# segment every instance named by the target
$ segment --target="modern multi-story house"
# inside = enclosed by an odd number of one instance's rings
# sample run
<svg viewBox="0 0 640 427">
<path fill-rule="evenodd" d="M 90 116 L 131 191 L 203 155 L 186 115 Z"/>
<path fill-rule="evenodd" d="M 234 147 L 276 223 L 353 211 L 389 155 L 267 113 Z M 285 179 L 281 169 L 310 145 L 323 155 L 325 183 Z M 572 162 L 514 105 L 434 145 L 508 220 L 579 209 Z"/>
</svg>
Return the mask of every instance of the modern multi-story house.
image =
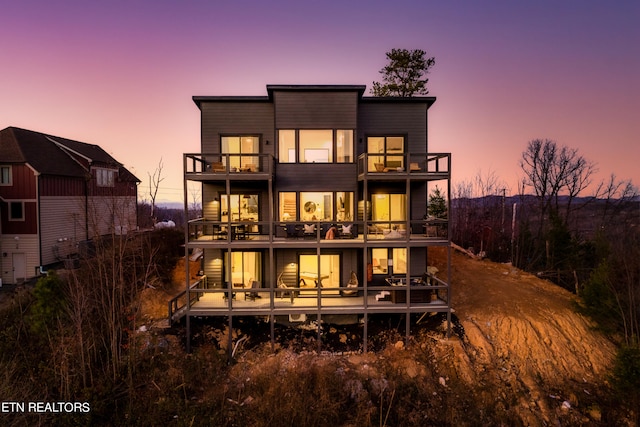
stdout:
<svg viewBox="0 0 640 427">
<path fill-rule="evenodd" d="M 189 222 L 184 238 L 188 254 L 202 254 L 201 278 L 189 284 L 183 295 L 169 303 L 171 320 L 186 316 L 187 334 L 192 316 L 224 316 L 233 328 L 233 319 L 242 316 L 268 316 L 272 326 L 279 321 L 356 322 L 363 323 L 365 351 L 368 320 L 375 314 L 406 313 L 406 330 L 409 335 L 411 314 L 429 312 L 451 313 L 449 227 L 446 217 L 429 217 L 428 203 L 437 185 L 446 209 L 450 196 L 451 157 L 449 153 L 428 153 L 428 111 L 435 97 L 385 98 L 363 96 L 366 86 L 341 85 L 311 86 L 268 85 L 267 96 L 248 97 L 198 96 L 192 98 L 201 112 L 201 152 L 184 154 L 185 210 L 190 205 L 188 185 L 202 183 L 203 217 Z M 447 268 L 436 269 L 430 261 L 429 249 L 438 246 L 447 248 Z"/>
<path fill-rule="evenodd" d="M 137 228 L 136 210 L 137 206 L 137 185 L 140 181 L 111 156 L 98 146 L 14 127 L 9 127 L 0 131 L 0 264 L 1 282 L 14 284 L 39 275 L 51 265 L 70 260 L 76 255 L 81 244 L 97 236 L 112 233 L 123 233 Z"/>
</svg>

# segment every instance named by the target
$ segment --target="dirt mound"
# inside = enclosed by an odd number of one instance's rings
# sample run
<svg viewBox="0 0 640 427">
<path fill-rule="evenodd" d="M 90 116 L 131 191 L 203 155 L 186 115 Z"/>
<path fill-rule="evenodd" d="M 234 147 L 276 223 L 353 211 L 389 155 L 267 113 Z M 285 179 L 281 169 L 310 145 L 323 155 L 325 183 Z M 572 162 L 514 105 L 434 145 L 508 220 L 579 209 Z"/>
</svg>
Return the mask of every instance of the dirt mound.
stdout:
<svg viewBox="0 0 640 427">
<path fill-rule="evenodd" d="M 500 264 L 485 260 L 476 260 L 454 252 L 452 266 L 453 307 L 466 333 L 462 340 L 451 340 L 454 355 L 453 374 L 466 383 L 477 385 L 476 390 L 486 390 L 484 398 L 489 402 L 493 399 L 498 403 L 508 401 L 520 407 L 521 418 L 526 424 L 537 425 L 556 419 L 558 410 L 562 413 L 570 411 L 578 412 L 587 419 L 598 421 L 600 408 L 593 396 L 605 388 L 606 380 L 615 352 L 615 346 L 598 332 L 594 331 L 592 322 L 576 311 L 576 297 L 562 288 L 505 264 Z M 436 264 L 444 268 L 444 253 L 433 253 Z"/>
</svg>

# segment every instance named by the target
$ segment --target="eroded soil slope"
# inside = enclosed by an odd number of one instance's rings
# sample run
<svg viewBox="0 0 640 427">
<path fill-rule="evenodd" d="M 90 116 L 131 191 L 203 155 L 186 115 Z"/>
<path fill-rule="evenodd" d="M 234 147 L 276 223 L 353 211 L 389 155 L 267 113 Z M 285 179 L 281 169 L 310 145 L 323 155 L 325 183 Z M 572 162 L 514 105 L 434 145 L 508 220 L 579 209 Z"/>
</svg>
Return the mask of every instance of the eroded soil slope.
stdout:
<svg viewBox="0 0 640 427">
<path fill-rule="evenodd" d="M 466 383 L 478 385 L 471 391 L 490 405 L 490 401 L 517 403 L 522 409 L 523 420 L 534 425 L 553 420 L 558 408 L 564 411 L 579 409 L 597 420 L 600 416 L 598 404 L 585 405 L 598 391 L 602 391 L 615 351 L 613 344 L 593 329 L 593 323 L 575 311 L 575 296 L 559 287 L 507 265 L 484 260 L 476 260 L 454 251 L 452 267 L 453 305 L 457 316 L 465 331 L 463 339 L 451 339 L 454 355 L 453 374 Z M 444 269 L 444 252 L 435 254 L 436 264 Z"/>
</svg>

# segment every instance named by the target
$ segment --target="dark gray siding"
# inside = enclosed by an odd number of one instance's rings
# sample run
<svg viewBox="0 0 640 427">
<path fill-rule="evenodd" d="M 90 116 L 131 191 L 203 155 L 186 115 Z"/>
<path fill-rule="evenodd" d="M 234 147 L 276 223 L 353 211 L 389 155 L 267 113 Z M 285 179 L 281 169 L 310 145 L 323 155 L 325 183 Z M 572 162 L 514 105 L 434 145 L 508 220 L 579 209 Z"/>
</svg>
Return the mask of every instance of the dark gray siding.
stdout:
<svg viewBox="0 0 640 427">
<path fill-rule="evenodd" d="M 355 141 L 363 140 L 363 144 L 356 144 L 358 154 L 362 154 L 366 148 L 366 136 L 403 135 L 407 137 L 406 146 L 408 153 L 427 153 L 427 103 L 379 103 L 366 103 L 360 104 L 358 116 L 358 134 Z"/>
<path fill-rule="evenodd" d="M 330 163 L 328 164 L 277 164 L 276 175 L 276 192 L 281 191 L 295 191 L 299 190 L 310 191 L 357 191 L 357 183 L 356 164 L 351 164 Z"/>
<path fill-rule="evenodd" d="M 274 154 L 275 142 L 273 104 L 266 102 L 202 102 L 201 107 L 201 136 L 202 142 L 201 149 L 203 153 L 220 153 L 220 135 L 247 135 L 253 134 L 261 136 L 261 153 Z M 268 140 L 270 145 L 265 145 Z"/>
<path fill-rule="evenodd" d="M 274 92 L 274 101 L 276 106 L 275 119 L 276 129 L 355 129 L 357 124 L 357 115 L 358 95 L 357 91 L 349 92 L 296 92 Z"/>
<path fill-rule="evenodd" d="M 427 248 L 410 248 L 410 275 L 419 277 L 426 271 L 427 263 Z"/>
</svg>

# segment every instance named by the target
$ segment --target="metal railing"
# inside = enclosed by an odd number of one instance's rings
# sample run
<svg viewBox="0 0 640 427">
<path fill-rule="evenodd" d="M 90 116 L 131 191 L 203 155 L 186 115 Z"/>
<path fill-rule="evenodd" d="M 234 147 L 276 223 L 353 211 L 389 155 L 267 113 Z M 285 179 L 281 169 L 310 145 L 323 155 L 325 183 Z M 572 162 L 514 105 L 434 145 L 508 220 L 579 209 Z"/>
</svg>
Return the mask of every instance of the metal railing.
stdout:
<svg viewBox="0 0 640 427">
<path fill-rule="evenodd" d="M 271 154 L 219 154 L 213 153 L 185 153 L 183 160 L 184 162 L 183 166 L 185 174 L 211 174 L 215 176 L 217 174 L 252 174 L 259 173 L 272 174 L 274 170 L 274 160 Z"/>
<path fill-rule="evenodd" d="M 190 293 L 188 302 L 186 295 L 188 291 L 183 290 L 168 302 L 169 326 L 173 325 L 174 322 L 178 320 L 187 309 L 187 305 L 190 306 L 199 300 L 201 294 L 197 292 Z M 199 288 L 206 283 L 206 276 L 203 277 L 190 285 L 189 289 L 191 290 Z"/>
</svg>

